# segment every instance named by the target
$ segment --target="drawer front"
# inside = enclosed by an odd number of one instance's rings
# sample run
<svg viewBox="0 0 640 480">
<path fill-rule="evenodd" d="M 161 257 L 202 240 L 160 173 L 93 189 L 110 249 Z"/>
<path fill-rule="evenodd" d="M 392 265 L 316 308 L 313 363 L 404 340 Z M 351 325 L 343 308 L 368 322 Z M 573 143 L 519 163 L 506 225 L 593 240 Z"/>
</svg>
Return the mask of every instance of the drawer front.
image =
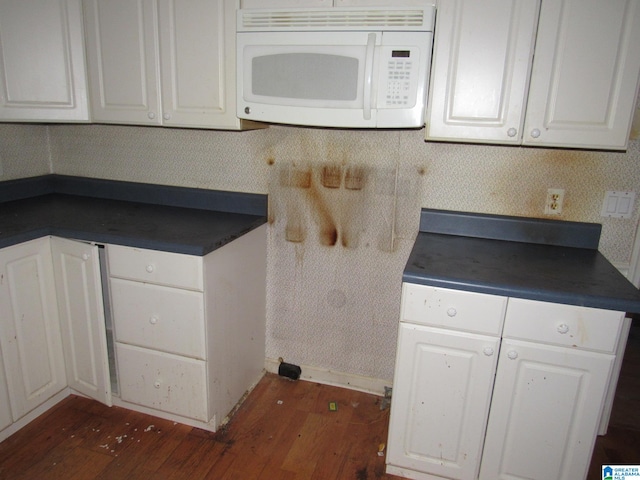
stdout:
<svg viewBox="0 0 640 480">
<path fill-rule="evenodd" d="M 493 335 L 500 335 L 502 328 L 507 298 L 498 296 L 407 283 L 403 283 L 403 293 L 401 321 Z"/>
<path fill-rule="evenodd" d="M 570 347 L 601 351 L 611 353 L 615 351 L 624 317 L 624 312 L 619 312 L 586 307 L 551 303 L 511 298 L 508 304 L 503 337 L 534 341 Z"/>
<path fill-rule="evenodd" d="M 117 341 L 190 357 L 205 359 L 205 339 L 204 302 L 203 293 L 136 282 L 112 277 L 110 284 L 113 316 Z"/>
<path fill-rule="evenodd" d="M 116 350 L 119 367 L 119 382 L 121 398 L 125 401 L 166 412 L 206 422 L 209 418 L 207 408 L 206 370 L 204 361 L 151 351 L 137 347 L 116 343 Z"/>
<path fill-rule="evenodd" d="M 203 291 L 203 263 L 201 257 L 181 254 L 113 245 L 107 245 L 109 274 L 116 277 L 174 287 Z"/>
</svg>

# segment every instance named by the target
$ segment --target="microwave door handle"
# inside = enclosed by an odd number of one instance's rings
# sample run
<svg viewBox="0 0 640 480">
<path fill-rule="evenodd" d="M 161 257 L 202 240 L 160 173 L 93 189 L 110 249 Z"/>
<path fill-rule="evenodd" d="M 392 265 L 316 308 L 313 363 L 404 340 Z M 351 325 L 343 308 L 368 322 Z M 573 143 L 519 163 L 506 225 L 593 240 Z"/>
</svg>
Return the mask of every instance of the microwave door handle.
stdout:
<svg viewBox="0 0 640 480">
<path fill-rule="evenodd" d="M 371 120 L 371 113 L 373 70 L 373 64 L 376 34 L 374 33 L 369 33 L 367 43 L 365 59 L 365 71 L 363 99 L 363 115 L 365 120 Z"/>
</svg>

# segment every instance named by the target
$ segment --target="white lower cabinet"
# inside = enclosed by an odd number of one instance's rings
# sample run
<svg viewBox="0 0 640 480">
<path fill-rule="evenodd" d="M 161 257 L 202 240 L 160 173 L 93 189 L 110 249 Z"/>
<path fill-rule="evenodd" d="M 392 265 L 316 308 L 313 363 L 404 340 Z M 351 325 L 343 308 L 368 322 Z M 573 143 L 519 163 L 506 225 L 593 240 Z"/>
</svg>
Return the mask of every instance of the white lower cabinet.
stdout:
<svg viewBox="0 0 640 480">
<path fill-rule="evenodd" d="M 0 348 L 0 431 L 12 424 L 13 421 L 11 411 L 6 377 L 2 357 L 2 353 Z"/>
<path fill-rule="evenodd" d="M 392 408 L 387 461 L 397 468 L 428 472 L 445 478 L 466 479 L 476 479 L 485 429 L 485 420 L 489 410 L 500 341 L 499 337 L 485 336 L 410 324 L 400 324 L 399 341 L 403 348 L 398 352 L 397 363 L 406 367 L 396 373 L 393 392 L 394 399 L 409 399 L 407 403 L 398 404 L 398 408 Z"/>
<path fill-rule="evenodd" d="M 220 425 L 242 397 L 261 377 L 264 365 L 266 249 L 266 227 L 260 227 L 203 257 L 112 245 L 107 246 L 112 310 L 113 314 L 121 405 L 214 430 Z"/>
<path fill-rule="evenodd" d="M 105 340 L 102 292 L 100 285 L 97 246 L 53 237 L 44 237 L 0 250 L 0 360 L 0 440 L 6 438 L 69 394 L 70 388 L 85 395 L 110 404 L 109 373 Z"/>
<path fill-rule="evenodd" d="M 108 249 L 110 283 L 119 372 L 120 400 L 205 422 L 211 420 L 207 403 L 205 303 L 203 289 L 204 259 L 200 257 L 112 245 Z"/>
<path fill-rule="evenodd" d="M 494 388 L 480 475 L 480 479 L 544 479 L 573 480 L 585 478 L 596 436 L 602 403 L 615 356 L 600 353 L 506 339 L 502 343 L 499 367 Z"/>
<path fill-rule="evenodd" d="M 588 469 L 624 319 L 622 312 L 470 293 L 404 283 L 389 439 L 387 472 L 413 479 L 556 480 L 576 480 L 585 478 Z M 488 330 L 486 336 L 475 333 L 479 325 Z M 507 307 L 500 311 L 500 301 Z"/>
<path fill-rule="evenodd" d="M 110 405 L 114 404 L 215 431 L 245 394 L 262 376 L 264 365 L 265 332 L 266 224 L 246 234 L 203 257 L 111 245 L 106 245 L 107 264 L 101 263 L 98 245 L 47 236 L 0 250 L 0 442 L 71 393 L 77 392 Z M 112 314 L 116 341 L 115 350 L 120 398 L 112 393 L 105 323 L 105 305 Z M 103 296 L 109 289 L 102 289 L 101 265 L 106 266 L 109 273 L 110 298 Z"/>
<path fill-rule="evenodd" d="M 65 358 L 68 385 L 77 392 L 111 406 L 111 390 L 100 267 L 98 246 L 82 242 L 74 241 L 52 236 L 51 242 L 57 299 Z"/>
<path fill-rule="evenodd" d="M 15 422 L 65 388 L 67 383 L 57 307 L 52 260 L 49 236 L 6 248 L 0 249 L 0 325 L 0 349 L 2 353 L 12 417 Z"/>
</svg>

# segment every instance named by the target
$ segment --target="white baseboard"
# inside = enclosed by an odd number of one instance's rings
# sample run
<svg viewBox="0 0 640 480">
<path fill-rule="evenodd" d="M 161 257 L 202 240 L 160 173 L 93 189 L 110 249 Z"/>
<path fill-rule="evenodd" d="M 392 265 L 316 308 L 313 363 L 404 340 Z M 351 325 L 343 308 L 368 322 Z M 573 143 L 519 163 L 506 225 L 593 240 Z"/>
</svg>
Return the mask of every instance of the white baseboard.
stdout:
<svg viewBox="0 0 640 480">
<path fill-rule="evenodd" d="M 300 379 L 340 387 L 372 394 L 384 396 L 384 386 L 391 387 L 391 381 L 372 378 L 348 373 L 338 372 L 310 366 L 300 365 L 302 371 Z M 265 369 L 269 372 L 278 374 L 279 359 L 265 358 Z"/>
</svg>

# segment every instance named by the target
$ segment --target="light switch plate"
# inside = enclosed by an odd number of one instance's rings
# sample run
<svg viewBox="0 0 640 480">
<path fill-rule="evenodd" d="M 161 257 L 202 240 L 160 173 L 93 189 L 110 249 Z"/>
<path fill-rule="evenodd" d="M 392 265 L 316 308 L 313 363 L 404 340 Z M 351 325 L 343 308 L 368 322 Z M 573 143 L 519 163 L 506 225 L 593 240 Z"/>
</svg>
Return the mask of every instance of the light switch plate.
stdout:
<svg viewBox="0 0 640 480">
<path fill-rule="evenodd" d="M 619 218 L 631 218 L 635 203 L 635 192 L 619 191 L 606 191 L 604 199 L 601 214 L 602 217 Z"/>
</svg>

